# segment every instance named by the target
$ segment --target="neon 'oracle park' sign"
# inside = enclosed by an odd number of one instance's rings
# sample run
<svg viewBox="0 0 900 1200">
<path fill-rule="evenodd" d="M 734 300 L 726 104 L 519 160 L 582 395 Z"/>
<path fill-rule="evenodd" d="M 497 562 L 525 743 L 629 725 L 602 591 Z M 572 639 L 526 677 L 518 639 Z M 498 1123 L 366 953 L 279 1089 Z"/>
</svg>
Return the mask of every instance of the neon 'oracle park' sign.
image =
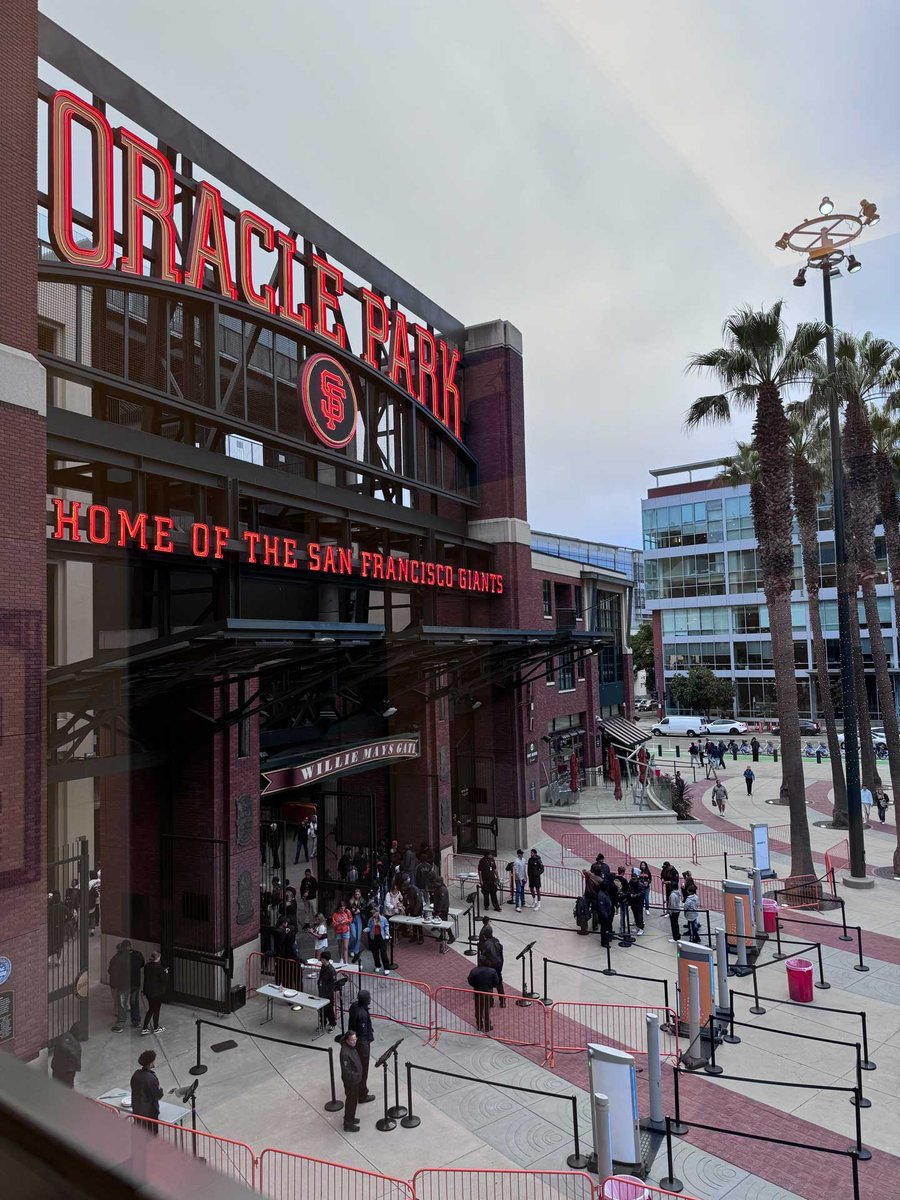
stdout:
<svg viewBox="0 0 900 1200">
<path fill-rule="evenodd" d="M 123 126 L 113 129 L 102 112 L 71 92 L 55 91 L 49 105 L 49 234 L 58 258 L 78 267 L 107 269 L 114 264 L 123 275 L 147 274 L 144 236 L 149 226 L 155 250 L 151 273 L 164 282 L 200 289 L 211 278 L 215 290 L 224 297 L 289 322 L 328 341 L 339 352 L 351 353 L 341 310 L 346 281 L 340 268 L 314 253 L 301 255 L 295 238 L 249 208 L 236 215 L 232 255 L 226 230 L 226 216 L 221 191 L 204 179 L 196 183 L 190 224 L 180 255 L 174 208 L 180 202 L 172 162 L 159 150 Z M 364 286 L 357 289 L 361 312 L 361 351 L 359 357 L 434 414 L 451 433 L 460 438 L 459 351 L 396 308 L 391 309 L 378 294 Z M 75 219 L 73 164 L 76 126 L 90 140 L 91 236 L 84 237 L 84 225 Z M 275 255 L 273 282 L 261 282 L 260 253 Z M 116 190 L 120 193 L 120 252 L 116 260 Z M 86 139 L 78 138 L 79 154 Z"/>
</svg>

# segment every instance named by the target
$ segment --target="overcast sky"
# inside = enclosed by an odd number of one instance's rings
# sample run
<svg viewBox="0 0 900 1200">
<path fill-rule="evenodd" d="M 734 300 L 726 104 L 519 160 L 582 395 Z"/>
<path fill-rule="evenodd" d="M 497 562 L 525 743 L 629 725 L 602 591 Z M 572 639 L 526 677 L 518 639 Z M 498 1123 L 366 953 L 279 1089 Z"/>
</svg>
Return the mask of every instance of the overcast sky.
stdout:
<svg viewBox="0 0 900 1200">
<path fill-rule="evenodd" d="M 895 1 L 767 0 L 402 0 L 42 0 L 40 8 L 469 324 L 502 316 L 524 334 L 530 521 L 535 528 L 639 546 L 641 496 L 651 481 L 647 469 L 727 454 L 736 434 L 727 430 L 682 434 L 684 409 L 709 386 L 682 374 L 687 355 L 717 345 L 722 319 L 736 304 L 786 298 L 791 321 L 821 315 L 820 286 L 791 287 L 799 261 L 772 248 L 781 231 L 813 214 L 823 192 L 854 213 L 862 196 L 876 201 L 884 219 L 857 244 L 864 271 L 835 283 L 836 322 L 861 333 L 867 327 L 900 342 L 895 295 L 900 268 L 898 153 L 900 6 Z"/>
</svg>

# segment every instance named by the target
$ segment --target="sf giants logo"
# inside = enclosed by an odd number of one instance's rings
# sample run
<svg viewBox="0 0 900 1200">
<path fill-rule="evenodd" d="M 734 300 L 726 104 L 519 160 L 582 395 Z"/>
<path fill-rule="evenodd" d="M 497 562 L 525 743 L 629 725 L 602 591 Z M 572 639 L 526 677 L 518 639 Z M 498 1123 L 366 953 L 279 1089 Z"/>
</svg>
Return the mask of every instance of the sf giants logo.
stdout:
<svg viewBox="0 0 900 1200">
<path fill-rule="evenodd" d="M 329 370 L 322 370 L 320 377 L 320 386 L 322 397 L 320 403 L 321 412 L 325 420 L 328 430 L 333 432 L 339 423 L 344 422 L 345 410 L 344 403 L 347 393 L 343 379 L 337 374 Z"/>
</svg>

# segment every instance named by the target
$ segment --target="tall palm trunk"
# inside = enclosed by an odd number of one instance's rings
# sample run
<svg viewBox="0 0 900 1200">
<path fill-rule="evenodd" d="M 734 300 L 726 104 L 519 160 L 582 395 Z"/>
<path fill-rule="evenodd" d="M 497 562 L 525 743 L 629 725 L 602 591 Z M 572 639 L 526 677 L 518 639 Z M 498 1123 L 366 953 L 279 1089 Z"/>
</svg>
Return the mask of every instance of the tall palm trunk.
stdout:
<svg viewBox="0 0 900 1200">
<path fill-rule="evenodd" d="M 836 828 L 848 828 L 847 792 L 827 661 L 827 651 L 822 627 L 819 597 L 819 567 L 817 502 L 819 487 L 815 472 L 804 455 L 793 453 L 794 509 L 797 517 L 805 578 L 819 701 L 825 726 L 833 784 L 833 823 Z"/>
<path fill-rule="evenodd" d="M 861 637 L 858 617 L 857 586 L 853 587 L 851 598 L 853 617 L 851 621 L 851 636 L 860 758 L 862 783 L 873 791 L 881 785 L 881 781 L 874 752 L 865 668 L 861 647 Z M 858 578 L 854 569 L 852 576 L 854 581 Z"/>
<path fill-rule="evenodd" d="M 900 630 L 900 506 L 898 502 L 893 472 L 890 464 L 882 454 L 876 454 L 876 466 L 878 505 L 882 518 L 890 574 L 893 592 L 895 616 L 898 630 Z"/>
<path fill-rule="evenodd" d="M 872 431 L 863 405 L 855 399 L 847 403 L 844 432 L 844 439 L 852 534 L 874 666 L 875 681 L 888 750 L 889 769 L 894 797 L 900 797 L 900 730 L 878 613 L 875 574 L 874 522 L 876 509 L 876 473 L 872 443 Z M 900 861 L 900 845 L 894 855 Z"/>
<path fill-rule="evenodd" d="M 754 499 L 754 514 L 770 622 L 776 695 L 781 734 L 783 789 L 788 799 L 791 833 L 791 870 L 793 876 L 814 874 L 812 860 L 806 804 L 791 613 L 791 596 L 793 576 L 792 513 L 790 493 L 791 465 L 788 424 L 777 386 L 768 382 L 760 386 L 753 430 L 754 443 L 759 454 L 760 480 Z"/>
</svg>

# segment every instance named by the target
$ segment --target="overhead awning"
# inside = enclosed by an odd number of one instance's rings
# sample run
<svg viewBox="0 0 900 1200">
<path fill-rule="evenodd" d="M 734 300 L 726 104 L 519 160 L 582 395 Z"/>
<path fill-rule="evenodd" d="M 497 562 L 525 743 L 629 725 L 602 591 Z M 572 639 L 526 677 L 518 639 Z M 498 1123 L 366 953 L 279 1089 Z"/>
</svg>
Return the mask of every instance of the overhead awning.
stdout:
<svg viewBox="0 0 900 1200">
<path fill-rule="evenodd" d="M 634 749 L 650 739 L 650 733 L 643 730 L 633 722 L 626 719 L 618 718 L 606 718 L 598 722 L 598 726 L 609 739 L 617 744 L 628 749 Z"/>
</svg>

